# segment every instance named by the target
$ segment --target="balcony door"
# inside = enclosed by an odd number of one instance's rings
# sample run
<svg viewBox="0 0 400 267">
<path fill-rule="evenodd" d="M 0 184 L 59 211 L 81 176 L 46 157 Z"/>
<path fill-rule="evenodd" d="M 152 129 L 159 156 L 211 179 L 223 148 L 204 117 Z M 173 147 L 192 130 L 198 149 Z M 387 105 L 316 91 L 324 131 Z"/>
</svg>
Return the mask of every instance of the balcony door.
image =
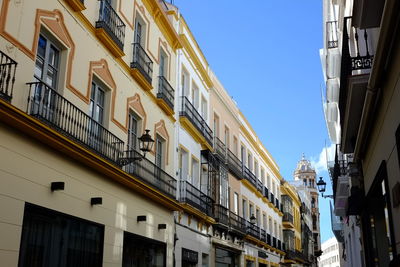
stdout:
<svg viewBox="0 0 400 267">
<path fill-rule="evenodd" d="M 47 120 L 52 121 L 55 119 L 54 114 L 55 111 L 56 93 L 58 82 L 58 78 L 60 55 L 60 50 L 56 45 L 43 35 L 41 33 L 39 36 L 34 73 L 34 78 L 38 83 L 35 87 L 35 89 L 32 93 L 33 101 L 32 110 L 32 114 L 36 115 L 37 114 Z"/>
<path fill-rule="evenodd" d="M 140 46 L 144 47 L 144 23 L 140 20 L 142 19 L 136 18 L 135 25 L 134 39 L 134 43 L 136 43 L 140 44 Z"/>
<path fill-rule="evenodd" d="M 93 81 L 91 91 L 89 111 L 89 115 L 92 120 L 89 123 L 89 129 L 90 137 L 89 135 L 90 140 L 89 144 L 96 149 L 100 149 L 103 145 L 101 136 L 102 132 L 102 128 L 104 117 L 104 111 L 105 93 L 103 89 L 97 83 Z"/>
</svg>

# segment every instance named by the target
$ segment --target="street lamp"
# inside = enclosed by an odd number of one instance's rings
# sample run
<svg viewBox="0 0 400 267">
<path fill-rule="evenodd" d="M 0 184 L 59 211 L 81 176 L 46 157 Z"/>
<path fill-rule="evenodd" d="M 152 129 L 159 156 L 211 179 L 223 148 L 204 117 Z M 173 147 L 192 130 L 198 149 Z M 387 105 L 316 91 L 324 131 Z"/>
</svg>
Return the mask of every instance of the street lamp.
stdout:
<svg viewBox="0 0 400 267">
<path fill-rule="evenodd" d="M 146 153 L 151 151 L 154 143 L 154 141 L 149 133 L 151 131 L 147 129 L 146 129 L 144 134 L 138 138 L 139 142 L 139 149 L 143 152 L 143 156 L 135 150 L 133 149 L 126 151 L 126 157 L 120 158 L 118 160 L 119 165 L 124 166 L 135 161 L 141 161 L 146 155 Z"/>
<path fill-rule="evenodd" d="M 317 186 L 320 193 L 322 193 L 322 197 L 327 198 L 332 198 L 333 200 L 334 196 L 332 195 L 328 195 L 324 196 L 324 193 L 326 189 L 326 183 L 323 179 L 323 177 L 319 177 L 319 181 L 317 182 Z"/>
</svg>

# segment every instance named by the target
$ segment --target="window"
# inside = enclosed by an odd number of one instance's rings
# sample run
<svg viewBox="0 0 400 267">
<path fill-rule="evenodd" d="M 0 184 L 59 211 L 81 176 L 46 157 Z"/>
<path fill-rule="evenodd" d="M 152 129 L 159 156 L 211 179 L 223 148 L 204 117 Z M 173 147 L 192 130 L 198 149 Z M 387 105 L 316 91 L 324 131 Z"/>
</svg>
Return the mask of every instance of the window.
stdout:
<svg viewBox="0 0 400 267">
<path fill-rule="evenodd" d="M 225 125 L 224 138 L 224 142 L 226 146 L 226 148 L 228 148 L 229 150 L 230 144 L 230 140 L 229 127 L 228 129 Z"/>
<path fill-rule="evenodd" d="M 137 116 L 131 112 L 129 113 L 128 122 L 128 150 L 138 150 L 138 136 L 141 131 L 140 132 L 139 125 L 139 120 Z"/>
<path fill-rule="evenodd" d="M 241 149 L 241 160 L 243 165 L 247 164 L 246 163 L 246 156 L 245 158 L 246 151 L 244 146 L 242 144 Z"/>
<path fill-rule="evenodd" d="M 259 209 L 256 209 L 256 216 L 257 226 L 261 227 L 259 226 L 261 226 L 260 222 L 261 224 L 260 211 Z"/>
<path fill-rule="evenodd" d="M 242 199 L 242 216 L 243 218 L 247 218 L 247 201 L 244 199 Z"/>
<path fill-rule="evenodd" d="M 192 161 L 191 168 L 192 184 L 196 187 L 200 186 L 199 185 L 200 176 L 200 172 L 199 161 L 196 159 L 192 157 Z"/>
<path fill-rule="evenodd" d="M 268 222 L 269 228 L 269 232 L 272 236 L 273 232 L 273 228 L 272 219 L 270 216 Z"/>
<path fill-rule="evenodd" d="M 164 169 L 165 162 L 164 159 L 164 145 L 165 141 L 158 135 L 156 135 L 155 146 L 156 144 L 156 155 L 155 162 L 156 166 L 160 168 L 160 169 Z"/>
<path fill-rule="evenodd" d="M 274 230 L 273 235 L 275 237 L 277 237 L 277 224 L 275 220 L 274 223 L 274 227 L 273 232 Z"/>
<path fill-rule="evenodd" d="M 122 259 L 123 263 L 122 266 L 125 267 L 137 266 L 138 267 L 166 267 L 166 244 L 161 242 L 130 233 L 124 231 L 123 250 L 123 254 Z"/>
<path fill-rule="evenodd" d="M 196 267 L 198 262 L 198 253 L 195 251 L 190 250 L 188 249 L 182 248 L 182 262 L 181 266 L 184 267 Z"/>
<path fill-rule="evenodd" d="M 267 176 L 267 181 L 268 187 L 271 191 L 271 179 L 268 173 Z"/>
<path fill-rule="evenodd" d="M 202 96 L 201 101 L 201 108 L 200 113 L 203 119 L 207 121 L 208 119 L 208 104 L 206 99 Z"/>
<path fill-rule="evenodd" d="M 197 84 L 192 83 L 192 103 L 193 105 L 196 109 L 197 111 L 199 108 L 199 90 L 197 86 L 195 85 Z"/>
<path fill-rule="evenodd" d="M 239 203 L 239 197 L 238 193 L 234 192 L 234 200 L 233 198 L 234 204 L 234 213 L 238 215 Z"/>
<path fill-rule="evenodd" d="M 253 169 L 253 167 L 252 156 L 250 152 L 248 152 L 248 160 L 247 162 L 249 170 L 252 171 Z"/>
<path fill-rule="evenodd" d="M 256 159 L 254 162 L 254 173 L 257 178 L 259 177 L 258 163 Z"/>
<path fill-rule="evenodd" d="M 189 96 L 189 80 L 190 78 L 188 72 L 184 69 L 183 65 L 182 67 L 181 85 L 182 92 L 182 96 Z"/>
<path fill-rule="evenodd" d="M 317 230 L 317 219 L 316 215 L 312 215 L 313 230 Z"/>
<path fill-rule="evenodd" d="M 74 217 L 41 207 L 32 204 L 26 203 L 25 208 L 20 249 L 19 266 L 23 267 L 38 266 L 59 266 L 63 267 L 72 266 L 102 266 L 103 256 L 103 248 L 104 226 L 88 221 Z"/>
<path fill-rule="evenodd" d="M 145 45 L 145 39 L 146 25 L 141 17 L 137 14 L 136 16 L 135 23 L 134 42 L 134 43 L 138 43 L 141 47 L 144 47 Z"/>
<path fill-rule="evenodd" d="M 303 179 L 303 182 L 304 186 L 307 186 L 307 179 Z"/>
<path fill-rule="evenodd" d="M 207 168 L 203 166 L 201 169 L 201 178 L 200 176 L 201 182 L 200 189 L 203 193 L 207 195 L 209 194 L 208 185 L 208 175 Z"/>
<path fill-rule="evenodd" d="M 261 180 L 263 185 L 265 186 L 266 185 L 265 182 L 265 172 L 263 168 L 261 166 Z"/>
<path fill-rule="evenodd" d="M 215 266 L 219 267 L 232 266 L 239 266 L 240 263 L 239 254 L 236 253 L 230 250 L 227 250 L 220 248 L 217 247 L 215 253 Z"/>
<path fill-rule="evenodd" d="M 168 73 L 168 58 L 165 52 L 161 49 L 160 53 L 159 64 L 159 76 L 167 77 Z"/>
<path fill-rule="evenodd" d="M 202 253 L 202 267 L 208 267 L 209 265 L 209 255 L 205 253 Z"/>
<path fill-rule="evenodd" d="M 272 190 L 274 195 L 276 195 L 275 188 L 275 183 L 273 180 L 272 185 Z"/>
<path fill-rule="evenodd" d="M 104 111 L 105 93 L 103 89 L 95 82 L 92 82 L 89 111 L 89 116 L 98 123 L 102 125 L 103 123 Z"/>
<path fill-rule="evenodd" d="M 266 214 L 263 214 L 263 229 L 266 230 L 267 230 L 267 221 Z"/>
<path fill-rule="evenodd" d="M 250 203 L 249 206 L 249 218 L 254 215 L 255 215 L 254 212 L 254 208 L 253 204 Z"/>
<path fill-rule="evenodd" d="M 38 42 L 37 55 L 35 64 L 34 77 L 38 80 L 43 82 L 55 90 L 57 90 L 57 84 L 59 67 L 60 55 L 60 49 L 53 43 L 48 39 L 41 34 L 40 33 Z"/>
<path fill-rule="evenodd" d="M 234 136 L 233 141 L 233 152 L 237 157 L 238 155 L 238 141 L 236 136 Z"/>
<path fill-rule="evenodd" d="M 179 158 L 179 165 L 181 177 L 181 180 L 186 180 L 191 183 L 192 183 L 191 177 L 189 176 L 189 172 L 188 168 L 189 164 L 189 157 L 188 152 L 181 147 L 180 149 Z"/>
<path fill-rule="evenodd" d="M 214 129 L 213 128 L 214 135 L 215 137 L 219 137 L 219 117 L 214 113 L 213 127 Z"/>
</svg>

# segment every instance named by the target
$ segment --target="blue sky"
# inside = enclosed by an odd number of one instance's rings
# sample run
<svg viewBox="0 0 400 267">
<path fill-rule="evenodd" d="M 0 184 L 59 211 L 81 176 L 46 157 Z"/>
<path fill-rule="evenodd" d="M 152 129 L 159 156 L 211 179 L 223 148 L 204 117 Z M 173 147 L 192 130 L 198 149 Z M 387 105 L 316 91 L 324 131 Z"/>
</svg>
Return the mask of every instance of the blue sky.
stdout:
<svg viewBox="0 0 400 267">
<path fill-rule="evenodd" d="M 284 0 L 275 1 L 269 0 L 250 0 L 246 1 L 230 0 L 174 0 L 188 23 L 211 67 L 230 94 L 236 101 L 266 147 L 276 160 L 285 179 L 292 180 L 292 173 L 303 151 L 307 158 L 319 163 L 317 167 L 319 173 L 328 183 L 329 177 L 324 167 L 324 160 L 320 159 L 321 152 L 328 138 L 323 115 L 320 87 L 323 83 L 319 51 L 322 46 L 322 0 L 306 1 Z M 320 203 L 322 241 L 332 236 L 330 221 L 328 201 L 323 199 Z"/>
</svg>

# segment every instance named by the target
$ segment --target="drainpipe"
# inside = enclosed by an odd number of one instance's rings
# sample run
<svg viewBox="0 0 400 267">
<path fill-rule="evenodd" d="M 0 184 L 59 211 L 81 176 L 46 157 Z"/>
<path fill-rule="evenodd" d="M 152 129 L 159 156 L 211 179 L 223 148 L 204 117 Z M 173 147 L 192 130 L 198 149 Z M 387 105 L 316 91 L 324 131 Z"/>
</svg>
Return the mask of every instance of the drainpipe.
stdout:
<svg viewBox="0 0 400 267">
<path fill-rule="evenodd" d="M 368 82 L 366 96 L 364 102 L 363 110 L 354 153 L 354 158 L 356 162 L 360 162 L 364 155 L 365 151 L 365 147 L 364 145 L 369 136 L 375 115 L 382 78 L 388 63 L 388 57 L 391 53 L 392 48 L 395 37 L 393 33 L 397 32 L 398 22 L 397 18 L 399 7 L 400 9 L 399 1 L 395 0 L 387 0 L 384 8 L 380 27 L 379 40 L 374 58 L 373 68 L 372 68 Z"/>
</svg>

